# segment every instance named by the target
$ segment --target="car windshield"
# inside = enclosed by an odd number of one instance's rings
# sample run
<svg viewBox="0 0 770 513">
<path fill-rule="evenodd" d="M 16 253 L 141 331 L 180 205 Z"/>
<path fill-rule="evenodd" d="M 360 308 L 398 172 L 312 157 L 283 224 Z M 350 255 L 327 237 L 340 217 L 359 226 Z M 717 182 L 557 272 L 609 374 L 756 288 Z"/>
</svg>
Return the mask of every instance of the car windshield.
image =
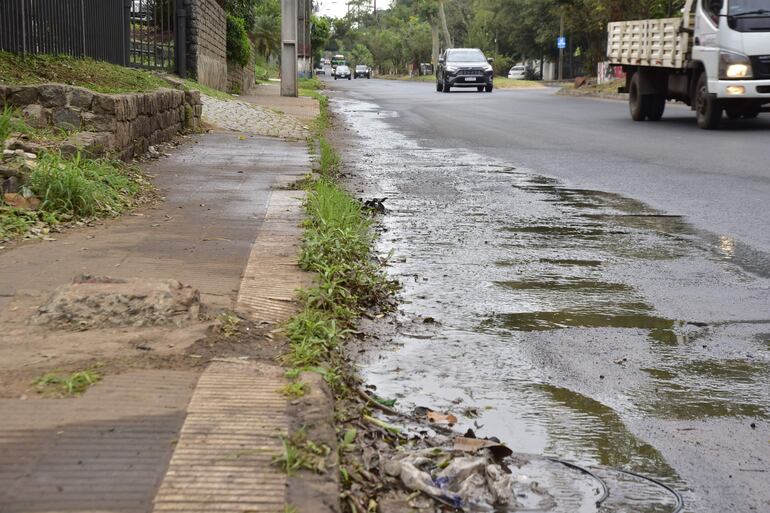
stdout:
<svg viewBox="0 0 770 513">
<path fill-rule="evenodd" d="M 770 15 L 770 0 L 730 0 L 728 12 L 731 15 L 749 14 L 754 15 Z"/>
<path fill-rule="evenodd" d="M 367 66 L 363 65 L 357 65 L 356 68 L 357 70 L 362 71 L 363 71 L 367 70 Z"/>
<path fill-rule="evenodd" d="M 451 51 L 447 53 L 447 62 L 478 62 L 485 61 L 484 54 L 479 50 L 472 49 L 470 50 L 459 50 Z"/>
</svg>

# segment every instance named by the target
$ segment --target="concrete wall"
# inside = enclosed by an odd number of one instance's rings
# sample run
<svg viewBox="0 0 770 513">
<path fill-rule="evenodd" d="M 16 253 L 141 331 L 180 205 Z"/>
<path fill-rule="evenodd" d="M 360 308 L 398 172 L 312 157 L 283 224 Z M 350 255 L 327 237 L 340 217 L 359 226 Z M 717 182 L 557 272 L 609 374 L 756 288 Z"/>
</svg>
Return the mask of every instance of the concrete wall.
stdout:
<svg viewBox="0 0 770 513">
<path fill-rule="evenodd" d="M 112 154 L 127 160 L 136 155 L 147 153 L 150 145 L 171 141 L 179 132 L 198 129 L 202 113 L 202 104 L 199 91 L 188 92 L 174 89 L 161 89 L 153 92 L 112 95 L 96 93 L 83 88 L 58 84 L 43 84 L 31 86 L 0 86 L 0 108 L 6 105 L 19 108 L 30 125 L 40 128 L 50 126 L 76 131 L 62 146 L 62 152 L 71 154 L 81 151 L 95 155 Z"/>
<path fill-rule="evenodd" d="M 187 11 L 187 66 L 190 73 L 199 83 L 219 90 L 226 91 L 228 84 L 228 72 L 226 58 L 226 15 L 224 9 L 214 0 L 184 0 L 184 4 Z"/>
</svg>

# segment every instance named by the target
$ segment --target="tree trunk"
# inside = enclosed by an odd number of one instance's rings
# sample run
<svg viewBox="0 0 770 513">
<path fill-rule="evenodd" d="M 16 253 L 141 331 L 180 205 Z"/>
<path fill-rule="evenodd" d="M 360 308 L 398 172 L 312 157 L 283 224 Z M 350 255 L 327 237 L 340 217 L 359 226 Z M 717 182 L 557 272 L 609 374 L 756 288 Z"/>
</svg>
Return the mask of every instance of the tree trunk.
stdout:
<svg viewBox="0 0 770 513">
<path fill-rule="evenodd" d="M 439 0 L 439 15 L 445 40 L 446 48 L 452 48 L 453 44 L 451 36 L 448 27 L 445 11 L 444 4 L 444 0 Z"/>
<path fill-rule="evenodd" d="M 431 62 L 435 69 L 438 64 L 439 55 L 440 51 L 440 40 L 439 29 L 436 18 L 431 18 L 430 21 L 432 40 L 432 53 Z"/>
</svg>

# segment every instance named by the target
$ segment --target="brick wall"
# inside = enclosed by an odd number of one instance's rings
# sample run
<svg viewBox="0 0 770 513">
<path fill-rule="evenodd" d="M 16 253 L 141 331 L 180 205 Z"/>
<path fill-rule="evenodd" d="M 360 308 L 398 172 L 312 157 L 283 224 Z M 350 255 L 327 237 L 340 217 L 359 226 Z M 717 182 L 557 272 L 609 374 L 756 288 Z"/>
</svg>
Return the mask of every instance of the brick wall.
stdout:
<svg viewBox="0 0 770 513">
<path fill-rule="evenodd" d="M 184 0 L 184 4 L 187 10 L 187 67 L 193 77 L 201 84 L 223 91 L 228 87 L 228 74 L 226 58 L 226 15 L 224 9 L 214 0 Z"/>
</svg>

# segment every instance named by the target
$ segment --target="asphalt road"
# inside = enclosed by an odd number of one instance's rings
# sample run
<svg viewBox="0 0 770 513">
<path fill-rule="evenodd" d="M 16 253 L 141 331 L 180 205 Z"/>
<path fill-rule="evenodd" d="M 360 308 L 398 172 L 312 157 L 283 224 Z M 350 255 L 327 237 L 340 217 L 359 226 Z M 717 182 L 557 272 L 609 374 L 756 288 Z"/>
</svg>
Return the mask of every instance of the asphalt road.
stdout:
<svg viewBox="0 0 770 513">
<path fill-rule="evenodd" d="M 402 305 L 392 327 L 360 360 L 363 375 L 383 397 L 395 397 L 403 410 L 421 406 L 458 413 L 460 432 L 470 427 L 482 436 L 498 436 L 516 451 L 556 456 L 607 470 L 623 468 L 661 479 L 684 493 L 687 513 L 756 512 L 770 509 L 766 477 L 770 464 L 770 311 L 770 212 L 765 206 L 770 194 L 770 169 L 763 154 L 770 136 L 770 118 L 728 123 L 718 132 L 700 131 L 689 109 L 671 105 L 663 122 L 632 123 L 623 102 L 558 96 L 550 89 L 439 94 L 431 84 L 374 80 L 333 81 L 332 108 L 350 130 L 342 145 L 356 195 L 388 198 L 379 250 L 394 253 L 387 271 L 402 283 Z M 626 483 L 614 473 L 611 496 L 602 511 L 646 513 L 672 511 L 671 495 Z M 589 504 L 570 513 L 595 511 Z"/>
<path fill-rule="evenodd" d="M 481 94 L 470 89 L 444 94 L 436 92 L 433 84 L 380 80 L 330 81 L 346 95 L 375 102 L 385 110 L 397 112 L 391 124 L 430 147 L 466 148 L 503 159 L 518 167 L 524 167 L 545 175 L 557 177 L 571 184 L 624 194 L 646 202 L 656 208 L 685 216 L 698 227 L 737 239 L 759 250 L 770 253 L 770 114 L 762 114 L 757 120 L 725 122 L 722 130 L 711 132 L 697 129 L 693 112 L 687 106 L 669 105 L 662 121 L 637 123 L 630 120 L 626 103 L 618 101 L 556 96 L 553 88 L 533 90 L 497 90 L 490 94 Z"/>
</svg>

